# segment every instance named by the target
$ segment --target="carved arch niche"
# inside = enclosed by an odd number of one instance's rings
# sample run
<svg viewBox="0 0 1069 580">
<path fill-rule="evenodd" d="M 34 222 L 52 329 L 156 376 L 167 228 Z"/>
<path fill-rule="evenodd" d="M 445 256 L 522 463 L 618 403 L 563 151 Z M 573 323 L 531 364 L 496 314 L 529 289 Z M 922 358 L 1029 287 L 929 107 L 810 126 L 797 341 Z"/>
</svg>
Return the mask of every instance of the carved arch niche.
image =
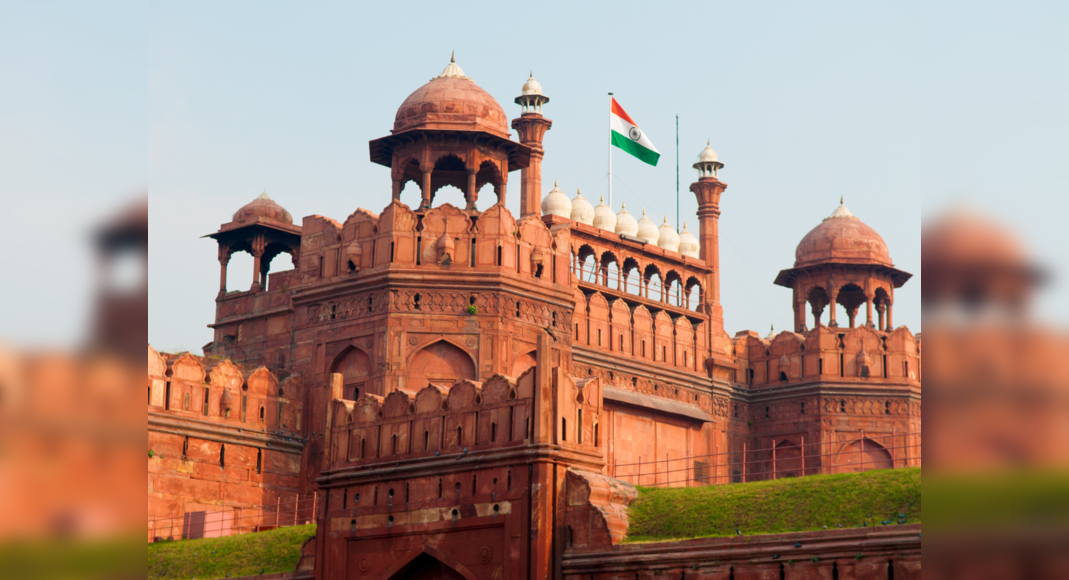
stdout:
<svg viewBox="0 0 1069 580">
<path fill-rule="evenodd" d="M 520 376 L 529 369 L 534 367 L 536 364 L 535 351 L 531 351 L 516 358 L 512 364 L 511 367 L 509 376 L 515 378 Z"/>
<path fill-rule="evenodd" d="M 371 374 L 371 361 L 367 354 L 357 347 L 350 345 L 337 357 L 331 367 L 331 373 L 339 373 L 343 375 L 343 399 L 350 400 L 355 400 L 368 391 L 367 389 Z"/>
<path fill-rule="evenodd" d="M 423 348 L 413 355 L 408 365 L 408 378 L 407 385 L 410 390 L 419 391 L 431 383 L 451 385 L 456 382 L 466 379 L 473 381 L 477 379 L 475 360 L 468 353 L 459 347 L 445 340 L 440 340 Z"/>
</svg>

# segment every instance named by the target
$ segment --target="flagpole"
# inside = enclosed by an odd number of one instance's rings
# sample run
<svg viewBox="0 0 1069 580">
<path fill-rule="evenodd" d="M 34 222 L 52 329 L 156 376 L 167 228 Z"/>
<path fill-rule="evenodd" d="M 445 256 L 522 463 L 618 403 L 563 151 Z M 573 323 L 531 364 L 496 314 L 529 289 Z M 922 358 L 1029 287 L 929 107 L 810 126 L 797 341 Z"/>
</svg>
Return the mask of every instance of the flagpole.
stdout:
<svg viewBox="0 0 1069 580">
<path fill-rule="evenodd" d="M 676 220 L 677 234 L 679 231 L 679 193 L 680 189 L 679 172 L 679 116 L 677 113 L 676 118 L 676 172 L 676 191 L 677 211 Z"/>
<path fill-rule="evenodd" d="M 609 207 L 612 208 L 612 159 L 611 155 L 612 151 L 612 123 L 611 125 L 612 117 L 612 107 L 613 93 L 609 91 L 608 95 L 610 98 L 610 138 L 608 144 L 608 189 Z"/>
</svg>

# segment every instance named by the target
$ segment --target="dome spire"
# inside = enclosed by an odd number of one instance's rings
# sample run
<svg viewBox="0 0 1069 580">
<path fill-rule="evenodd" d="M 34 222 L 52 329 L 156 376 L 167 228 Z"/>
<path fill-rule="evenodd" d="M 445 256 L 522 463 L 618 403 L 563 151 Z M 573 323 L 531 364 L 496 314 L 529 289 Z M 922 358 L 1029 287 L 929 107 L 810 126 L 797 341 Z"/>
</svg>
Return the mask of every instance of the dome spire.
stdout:
<svg viewBox="0 0 1069 580">
<path fill-rule="evenodd" d="M 460 67 L 455 63 L 455 50 L 451 54 L 450 62 L 436 78 L 459 78 L 468 80 L 472 80 L 470 78 L 466 77 Z"/>
<path fill-rule="evenodd" d="M 848 218 L 857 219 L 843 203 L 843 196 L 841 196 L 840 205 L 836 207 L 832 214 L 822 220 L 825 221 L 829 219 L 838 218 Z"/>
</svg>

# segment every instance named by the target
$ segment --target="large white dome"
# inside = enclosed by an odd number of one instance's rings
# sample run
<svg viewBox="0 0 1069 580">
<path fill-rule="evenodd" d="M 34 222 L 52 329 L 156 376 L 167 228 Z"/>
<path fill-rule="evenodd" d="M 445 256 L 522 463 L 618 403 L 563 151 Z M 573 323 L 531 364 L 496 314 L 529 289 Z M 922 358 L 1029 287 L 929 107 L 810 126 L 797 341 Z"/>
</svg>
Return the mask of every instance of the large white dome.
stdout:
<svg viewBox="0 0 1069 580">
<path fill-rule="evenodd" d="M 685 221 L 684 223 L 683 231 L 679 235 L 679 241 L 678 252 L 685 256 L 696 258 L 700 258 L 700 247 L 698 239 L 688 231 Z"/>
<path fill-rule="evenodd" d="M 541 204 L 542 215 L 553 215 L 565 218 L 570 219 L 572 208 L 572 203 L 563 192 L 559 188 L 556 180 L 553 189 L 546 195 Z"/>
<path fill-rule="evenodd" d="M 597 228 L 610 231 L 615 233 L 616 221 L 617 223 L 616 215 L 612 212 L 611 208 L 604 203 L 604 197 L 602 197 L 600 203 L 594 209 L 595 214 L 592 225 Z"/>
<path fill-rule="evenodd" d="M 577 190 L 577 196 L 571 200 L 571 210 L 570 219 L 587 225 L 593 225 L 595 216 L 595 211 L 593 206 L 581 194 L 581 190 Z"/>
<path fill-rule="evenodd" d="M 667 223 L 667 217 L 665 216 L 663 224 L 659 228 L 659 235 L 657 243 L 661 248 L 675 252 L 678 252 L 680 243 L 680 237 L 673 227 Z"/>
<path fill-rule="evenodd" d="M 641 219 L 637 223 L 637 237 L 644 240 L 649 244 L 657 244 L 660 234 L 656 225 L 655 222 L 647 217 L 646 209 L 644 207 Z"/>
<path fill-rule="evenodd" d="M 638 229 L 638 223 L 626 210 L 626 204 L 622 202 L 622 209 L 616 216 L 616 224 L 615 233 L 623 235 L 636 236 Z"/>
</svg>

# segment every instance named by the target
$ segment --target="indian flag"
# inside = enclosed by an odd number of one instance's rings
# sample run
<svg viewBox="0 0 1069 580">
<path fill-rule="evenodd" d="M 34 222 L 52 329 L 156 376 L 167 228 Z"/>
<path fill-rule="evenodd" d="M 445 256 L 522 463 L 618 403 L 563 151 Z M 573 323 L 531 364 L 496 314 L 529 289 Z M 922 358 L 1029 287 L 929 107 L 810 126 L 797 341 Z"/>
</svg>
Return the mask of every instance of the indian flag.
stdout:
<svg viewBox="0 0 1069 580">
<path fill-rule="evenodd" d="M 618 103 L 613 96 L 611 103 L 610 125 L 611 131 L 611 144 L 634 156 L 645 163 L 656 166 L 660 155 L 650 140 Z"/>
</svg>

